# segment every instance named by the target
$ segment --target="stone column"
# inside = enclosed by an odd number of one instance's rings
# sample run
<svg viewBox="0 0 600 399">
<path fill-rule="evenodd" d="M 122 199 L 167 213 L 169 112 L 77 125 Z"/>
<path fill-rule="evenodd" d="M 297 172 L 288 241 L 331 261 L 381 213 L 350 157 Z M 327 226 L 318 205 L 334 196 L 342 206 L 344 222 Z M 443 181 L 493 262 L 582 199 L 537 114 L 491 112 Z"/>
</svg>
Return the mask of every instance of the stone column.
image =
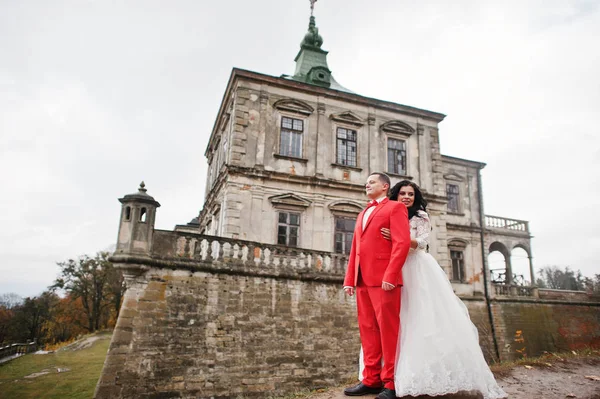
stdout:
<svg viewBox="0 0 600 399">
<path fill-rule="evenodd" d="M 511 261 L 510 256 L 509 254 L 504 254 L 505 262 L 505 284 L 510 285 L 513 283 L 513 277 Z"/>
</svg>

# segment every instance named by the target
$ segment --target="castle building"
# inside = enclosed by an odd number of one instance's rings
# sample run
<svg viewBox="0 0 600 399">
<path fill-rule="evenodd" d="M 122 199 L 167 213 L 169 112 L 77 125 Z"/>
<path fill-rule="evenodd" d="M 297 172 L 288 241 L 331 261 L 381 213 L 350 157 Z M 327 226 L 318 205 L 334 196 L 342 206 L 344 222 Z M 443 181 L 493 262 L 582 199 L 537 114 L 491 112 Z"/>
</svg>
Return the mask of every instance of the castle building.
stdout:
<svg viewBox="0 0 600 399">
<path fill-rule="evenodd" d="M 232 71 L 206 152 L 209 168 L 204 206 L 197 218 L 172 230 L 154 229 L 160 203 L 148 193 L 143 181 L 137 192 L 122 197 L 116 250 L 109 259 L 122 272 L 128 284 L 94 398 L 168 397 L 189 398 L 263 397 L 273 393 L 290 394 L 300 389 L 337 386 L 355 376 L 360 344 L 355 319 L 356 301 L 341 290 L 355 219 L 366 203 L 364 184 L 372 171 L 388 172 L 394 182 L 407 178 L 420 184 L 426 197 L 433 228 L 430 250 L 447 274 L 479 332 L 480 344 L 486 359 L 513 360 L 561 350 L 598 346 L 598 298 L 585 292 L 539 289 L 514 278 L 510 261 L 512 248 L 522 248 L 531 255 L 528 222 L 484 215 L 480 173 L 485 164 L 440 154 L 439 127 L 443 114 L 359 95 L 342 87 L 331 74 L 313 16 L 301 45 L 294 75 L 276 77 L 238 69 Z M 505 267 L 497 272 L 486 267 L 489 253 L 498 251 L 504 255 Z"/>
<path fill-rule="evenodd" d="M 484 295 L 486 257 L 492 251 L 499 251 L 504 255 L 506 267 L 497 274 L 495 282 L 508 287 L 514 282 L 509 256 L 512 249 L 519 247 L 527 251 L 530 261 L 530 281 L 534 281 L 531 263 L 530 235 L 527 222 L 484 215 L 480 173 L 485 163 L 443 155 L 440 151 L 439 125 L 445 118 L 444 114 L 360 95 L 347 89 L 335 80 L 327 62 L 327 52 L 322 47 L 323 41 L 312 15 L 295 61 L 296 67 L 293 75 L 272 76 L 235 68 L 230 76 L 205 154 L 209 165 L 206 183 L 206 199 L 198 219 L 192 227 L 203 234 L 343 254 L 349 252 L 356 217 L 366 203 L 364 183 L 371 172 L 386 172 L 395 183 L 406 178 L 416 182 L 424 192 L 433 227 L 430 251 L 447 273 L 458 295 Z"/>
</svg>

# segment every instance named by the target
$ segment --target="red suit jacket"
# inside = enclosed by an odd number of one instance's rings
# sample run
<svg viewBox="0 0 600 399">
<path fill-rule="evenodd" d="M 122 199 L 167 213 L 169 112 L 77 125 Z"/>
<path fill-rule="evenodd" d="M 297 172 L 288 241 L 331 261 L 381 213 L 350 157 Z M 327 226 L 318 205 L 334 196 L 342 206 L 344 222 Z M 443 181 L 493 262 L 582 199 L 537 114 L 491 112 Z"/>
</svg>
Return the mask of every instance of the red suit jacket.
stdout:
<svg viewBox="0 0 600 399">
<path fill-rule="evenodd" d="M 359 267 L 362 280 L 366 286 L 381 286 L 383 281 L 399 286 L 403 285 L 401 270 L 410 249 L 410 230 L 406 206 L 401 203 L 384 198 L 374 209 L 368 219 L 364 231 L 362 227 L 365 209 L 358 215 L 353 236 L 353 240 L 344 282 L 344 286 L 356 287 L 357 283 Z M 387 228 L 391 230 L 391 241 L 384 238 L 381 233 L 381 228 Z"/>
</svg>

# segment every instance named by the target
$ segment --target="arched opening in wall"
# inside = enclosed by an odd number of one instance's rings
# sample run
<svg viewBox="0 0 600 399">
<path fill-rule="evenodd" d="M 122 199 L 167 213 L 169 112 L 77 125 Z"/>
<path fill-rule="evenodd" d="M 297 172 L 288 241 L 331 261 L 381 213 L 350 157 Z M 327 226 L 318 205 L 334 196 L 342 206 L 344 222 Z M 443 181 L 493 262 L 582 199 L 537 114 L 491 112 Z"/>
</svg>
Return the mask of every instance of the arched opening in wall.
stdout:
<svg viewBox="0 0 600 399">
<path fill-rule="evenodd" d="M 139 221 L 143 223 L 147 222 L 146 221 L 147 215 L 147 211 L 145 207 L 143 208 L 142 208 L 140 212 L 140 216 Z"/>
<path fill-rule="evenodd" d="M 505 245 L 499 242 L 494 242 L 489 246 L 488 265 L 491 276 L 491 282 L 497 284 L 510 284 L 512 280 L 511 278 L 510 255 Z"/>
<path fill-rule="evenodd" d="M 493 251 L 488 256 L 488 266 L 490 270 L 491 276 L 491 283 L 505 283 L 505 259 L 503 254 L 498 251 Z"/>
<path fill-rule="evenodd" d="M 131 219 L 131 207 L 129 206 L 128 205 L 125 209 L 125 221 L 130 221 Z"/>
<path fill-rule="evenodd" d="M 532 285 L 532 278 L 535 282 L 535 276 L 531 276 L 529 264 L 529 257 L 528 253 L 524 248 L 520 247 L 514 247 L 511 252 L 511 262 L 513 277 L 514 284 L 528 286 Z"/>
</svg>

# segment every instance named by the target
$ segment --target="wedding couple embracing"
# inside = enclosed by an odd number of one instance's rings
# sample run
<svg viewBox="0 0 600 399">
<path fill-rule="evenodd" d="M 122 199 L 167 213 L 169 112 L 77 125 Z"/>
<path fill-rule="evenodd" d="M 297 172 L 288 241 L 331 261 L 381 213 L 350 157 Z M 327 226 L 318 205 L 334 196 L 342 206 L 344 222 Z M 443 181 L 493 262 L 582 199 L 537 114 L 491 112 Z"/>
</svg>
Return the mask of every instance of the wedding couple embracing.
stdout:
<svg viewBox="0 0 600 399">
<path fill-rule="evenodd" d="M 368 178 L 365 188 L 370 201 L 367 207 L 358 215 L 343 289 L 349 296 L 356 295 L 358 322 L 362 346 L 360 359 L 359 384 L 344 390 L 345 395 L 354 396 L 377 394 L 379 399 L 393 399 L 397 397 L 425 395 L 438 396 L 464 391 L 477 391 L 486 399 L 505 398 L 506 394 L 497 384 L 480 350 L 477 329 L 470 320 L 466 306 L 455 294 L 445 272 L 427 251 L 431 226 L 426 210 L 426 203 L 418 186 L 410 181 L 402 181 L 391 188 L 390 178 L 384 173 L 373 173 Z"/>
</svg>

